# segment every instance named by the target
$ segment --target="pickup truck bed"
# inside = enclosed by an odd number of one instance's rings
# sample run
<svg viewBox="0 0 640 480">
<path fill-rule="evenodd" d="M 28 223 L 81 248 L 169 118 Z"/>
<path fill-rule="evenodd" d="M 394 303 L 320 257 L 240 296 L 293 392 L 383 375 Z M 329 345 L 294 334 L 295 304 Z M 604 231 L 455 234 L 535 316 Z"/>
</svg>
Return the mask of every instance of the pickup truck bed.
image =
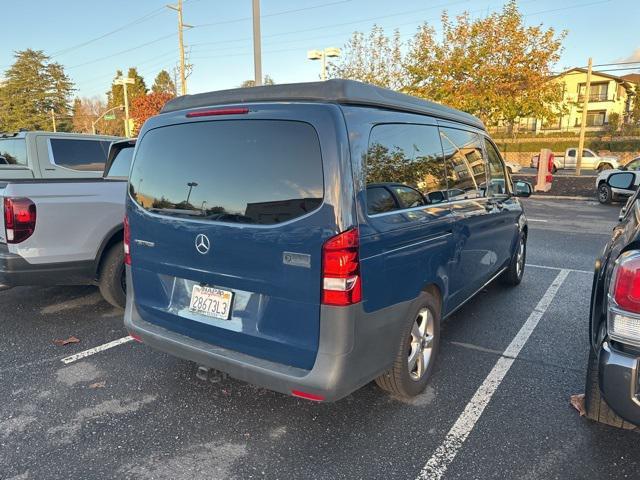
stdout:
<svg viewBox="0 0 640 480">
<path fill-rule="evenodd" d="M 102 252 L 117 235 L 122 235 L 123 201 L 126 191 L 126 180 L 96 178 L 72 180 L 17 180 L 9 182 L 0 182 L 0 202 L 7 198 L 29 198 L 36 206 L 36 224 L 33 235 L 18 244 L 7 243 L 4 215 L 0 217 L 0 283 L 6 286 L 54 284 L 87 284 L 96 281 Z"/>
</svg>

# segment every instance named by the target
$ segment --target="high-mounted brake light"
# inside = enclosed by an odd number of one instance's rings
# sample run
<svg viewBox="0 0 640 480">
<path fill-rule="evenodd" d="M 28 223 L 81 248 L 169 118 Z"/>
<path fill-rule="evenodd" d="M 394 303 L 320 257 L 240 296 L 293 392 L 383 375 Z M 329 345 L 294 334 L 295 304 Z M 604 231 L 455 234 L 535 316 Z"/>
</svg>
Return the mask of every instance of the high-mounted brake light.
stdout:
<svg viewBox="0 0 640 480">
<path fill-rule="evenodd" d="M 124 245 L 124 263 L 127 265 L 131 265 L 130 244 L 130 230 L 129 221 L 127 215 L 124 218 L 124 237 L 123 241 Z"/>
<path fill-rule="evenodd" d="M 327 240 L 322 249 L 322 303 L 326 305 L 343 306 L 351 305 L 361 301 L 361 283 L 359 261 L 359 233 L 356 227 Z"/>
<path fill-rule="evenodd" d="M 4 214 L 6 241 L 11 244 L 21 243 L 27 239 L 34 233 L 36 225 L 36 206 L 33 201 L 28 198 L 14 198 L 8 197 L 4 199 Z"/>
<path fill-rule="evenodd" d="M 221 115 L 248 114 L 249 110 L 248 108 L 220 108 L 218 109 L 202 110 L 200 111 L 190 112 L 186 114 L 187 118 L 201 117 Z"/>
</svg>

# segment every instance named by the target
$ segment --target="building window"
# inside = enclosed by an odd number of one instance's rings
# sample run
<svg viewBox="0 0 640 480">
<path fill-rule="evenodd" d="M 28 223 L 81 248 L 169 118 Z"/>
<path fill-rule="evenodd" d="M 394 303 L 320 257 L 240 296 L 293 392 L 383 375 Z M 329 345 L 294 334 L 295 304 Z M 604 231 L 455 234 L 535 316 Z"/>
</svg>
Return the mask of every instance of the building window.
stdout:
<svg viewBox="0 0 640 480">
<path fill-rule="evenodd" d="M 608 101 L 608 90 L 609 82 L 602 82 L 600 83 L 592 83 L 590 86 L 589 102 Z M 583 103 L 586 84 L 583 83 L 579 84 L 578 101 Z"/>
<path fill-rule="evenodd" d="M 596 111 L 587 111 L 587 118 L 586 127 L 598 127 L 603 126 L 607 123 L 605 122 L 606 114 L 606 110 L 600 110 Z M 578 112 L 578 117 L 576 120 L 576 127 L 581 126 L 581 114 L 582 113 Z"/>
</svg>

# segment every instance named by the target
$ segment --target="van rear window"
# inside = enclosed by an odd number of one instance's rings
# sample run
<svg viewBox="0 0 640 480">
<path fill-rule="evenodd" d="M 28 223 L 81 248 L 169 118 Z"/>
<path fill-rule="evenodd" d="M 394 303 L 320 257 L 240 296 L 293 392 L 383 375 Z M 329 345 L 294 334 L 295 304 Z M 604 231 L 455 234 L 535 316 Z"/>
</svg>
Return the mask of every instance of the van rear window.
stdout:
<svg viewBox="0 0 640 480">
<path fill-rule="evenodd" d="M 145 209 L 159 214 L 235 223 L 260 224 L 276 224 L 301 216 L 318 208 L 323 198 L 323 174 L 319 140 L 315 130 L 310 124 L 294 121 L 266 120 L 220 120 L 194 122 L 158 128 L 147 132 L 140 141 L 131 175 L 129 188 L 132 198 Z"/>
</svg>

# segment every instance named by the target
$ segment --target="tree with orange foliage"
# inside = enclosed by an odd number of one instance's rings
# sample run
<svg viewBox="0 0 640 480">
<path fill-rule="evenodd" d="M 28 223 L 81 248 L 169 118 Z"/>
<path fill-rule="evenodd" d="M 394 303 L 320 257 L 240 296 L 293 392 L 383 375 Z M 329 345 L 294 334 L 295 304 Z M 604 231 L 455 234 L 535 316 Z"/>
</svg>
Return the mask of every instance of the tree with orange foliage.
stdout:
<svg viewBox="0 0 640 480">
<path fill-rule="evenodd" d="M 134 131 L 136 135 L 144 123 L 147 119 L 158 114 L 166 102 L 167 102 L 176 96 L 171 93 L 165 92 L 153 92 L 136 98 L 132 101 L 131 110 L 131 117 L 134 121 Z"/>
</svg>

